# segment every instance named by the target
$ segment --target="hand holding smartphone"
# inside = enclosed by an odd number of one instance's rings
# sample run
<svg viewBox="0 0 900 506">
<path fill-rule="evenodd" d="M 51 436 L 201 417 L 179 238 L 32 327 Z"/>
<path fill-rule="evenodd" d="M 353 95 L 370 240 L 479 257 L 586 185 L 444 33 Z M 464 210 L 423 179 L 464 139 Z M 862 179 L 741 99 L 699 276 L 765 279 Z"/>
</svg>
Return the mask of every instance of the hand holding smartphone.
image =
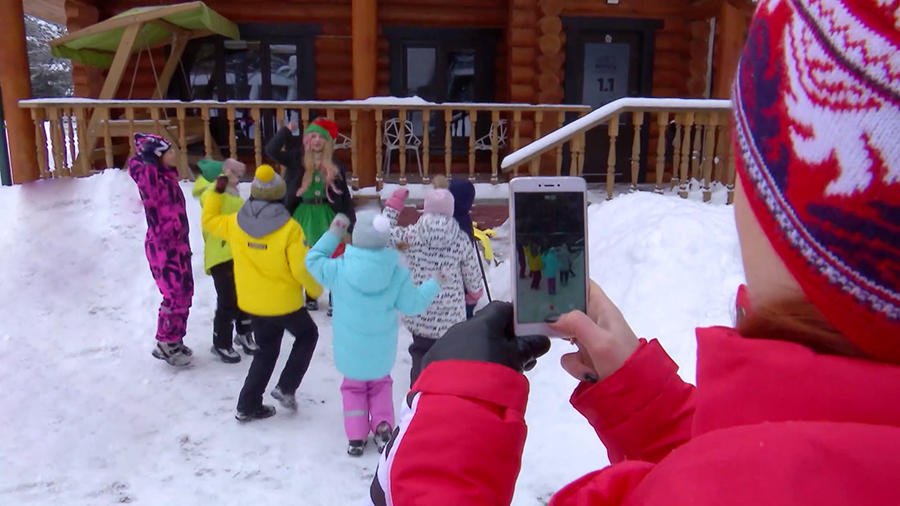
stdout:
<svg viewBox="0 0 900 506">
<path fill-rule="evenodd" d="M 578 177 L 521 177 L 511 180 L 510 187 L 511 242 L 516 253 L 511 272 L 515 330 L 516 335 L 540 334 L 552 337 L 560 337 L 544 322 L 548 316 L 576 310 L 586 312 L 589 287 L 587 243 L 587 200 L 585 179 Z"/>
</svg>

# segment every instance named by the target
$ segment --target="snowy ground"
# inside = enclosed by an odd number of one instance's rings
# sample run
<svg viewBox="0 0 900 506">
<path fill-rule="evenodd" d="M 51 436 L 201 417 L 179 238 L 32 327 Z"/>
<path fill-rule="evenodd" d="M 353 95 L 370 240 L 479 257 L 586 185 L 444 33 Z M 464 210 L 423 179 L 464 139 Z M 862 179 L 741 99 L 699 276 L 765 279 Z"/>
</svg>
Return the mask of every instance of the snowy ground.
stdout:
<svg viewBox="0 0 900 506">
<path fill-rule="evenodd" d="M 197 287 L 186 339 L 195 349 L 195 366 L 178 371 L 150 357 L 159 296 L 145 262 L 142 243 L 145 223 L 135 187 L 125 172 L 109 171 L 91 178 L 38 181 L 25 187 L 0 188 L 0 248 L 3 265 L 0 275 L 0 432 L 0 504 L 102 505 L 128 502 L 151 505 L 356 504 L 365 497 L 378 457 L 372 450 L 359 460 L 346 456 L 339 395 L 340 377 L 332 363 L 329 323 L 322 311 L 315 316 L 322 335 L 312 366 L 298 393 L 302 408 L 295 418 L 281 413 L 266 421 L 241 426 L 232 419 L 236 399 L 250 360 L 227 366 L 208 354 L 215 296 L 212 280 L 203 274 L 199 210 L 186 184 Z M 682 368 L 682 376 L 694 381 L 694 326 L 730 323 L 734 296 L 743 275 L 731 207 L 641 193 L 589 206 L 591 275 L 609 293 L 639 334 L 659 338 Z M 561 340 L 530 374 L 532 390 L 528 413 L 529 435 L 514 505 L 537 506 L 566 483 L 607 463 L 604 449 L 586 422 L 567 403 L 575 382 L 558 365 L 558 358 L 571 347 Z M 408 333 L 403 331 L 394 376 L 397 405 L 408 386 Z M 508 263 L 488 269 L 494 298 L 509 299 Z M 506 226 L 498 227 L 497 254 L 508 252 Z"/>
</svg>

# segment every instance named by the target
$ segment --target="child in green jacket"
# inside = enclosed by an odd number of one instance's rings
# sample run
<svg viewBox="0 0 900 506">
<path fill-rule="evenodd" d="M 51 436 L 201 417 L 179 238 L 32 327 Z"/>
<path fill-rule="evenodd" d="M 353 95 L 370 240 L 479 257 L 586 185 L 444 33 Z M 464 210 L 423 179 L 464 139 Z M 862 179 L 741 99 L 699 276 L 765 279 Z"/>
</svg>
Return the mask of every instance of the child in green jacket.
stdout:
<svg viewBox="0 0 900 506">
<path fill-rule="evenodd" d="M 205 245 L 205 269 L 207 274 L 212 276 L 217 293 L 217 305 L 214 320 L 212 352 L 227 363 L 239 363 L 242 357 L 232 347 L 232 336 L 236 327 L 237 332 L 233 339 L 234 343 L 240 345 L 246 354 L 252 355 L 259 349 L 252 334 L 249 317 L 238 308 L 234 277 L 234 265 L 230 245 L 224 240 L 203 231 Z M 222 214 L 238 213 L 244 202 L 238 193 L 237 184 L 246 169 L 244 164 L 234 159 L 228 159 L 224 162 L 206 159 L 197 163 L 203 174 L 197 177 L 192 195 L 199 200 L 202 207 L 209 192 L 214 191 L 216 178 L 223 174 L 229 177 L 229 186 L 224 194 Z"/>
</svg>

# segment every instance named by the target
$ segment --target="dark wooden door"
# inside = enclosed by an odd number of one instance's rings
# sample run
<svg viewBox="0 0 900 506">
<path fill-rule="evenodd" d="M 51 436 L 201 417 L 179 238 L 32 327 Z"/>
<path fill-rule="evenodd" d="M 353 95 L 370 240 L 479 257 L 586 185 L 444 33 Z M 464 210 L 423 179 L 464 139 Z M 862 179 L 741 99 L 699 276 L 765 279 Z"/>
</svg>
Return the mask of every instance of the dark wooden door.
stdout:
<svg viewBox="0 0 900 506">
<path fill-rule="evenodd" d="M 656 27 L 652 23 L 646 26 L 630 26 L 626 23 L 617 23 L 612 20 L 600 20 L 592 26 L 585 19 L 569 21 L 570 27 L 567 40 L 566 91 L 566 103 L 588 105 L 594 110 L 623 97 L 650 96 L 652 81 L 653 49 L 653 31 Z M 603 125 L 586 132 L 584 178 L 591 182 L 606 181 L 610 143 L 608 125 Z M 619 116 L 619 129 L 615 144 L 616 154 L 615 173 L 616 181 L 630 179 L 631 155 L 634 138 L 634 130 L 630 113 Z M 646 132 L 642 132 L 642 144 L 646 144 Z M 645 168 L 641 163 L 641 174 Z M 647 148 L 642 145 L 642 153 Z"/>
</svg>

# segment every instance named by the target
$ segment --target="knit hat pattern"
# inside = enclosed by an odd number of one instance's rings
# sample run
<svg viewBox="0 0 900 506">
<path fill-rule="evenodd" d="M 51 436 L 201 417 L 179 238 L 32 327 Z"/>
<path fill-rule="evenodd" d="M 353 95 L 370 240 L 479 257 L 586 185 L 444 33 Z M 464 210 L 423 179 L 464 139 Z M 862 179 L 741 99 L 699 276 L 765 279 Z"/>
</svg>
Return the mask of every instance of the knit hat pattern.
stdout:
<svg viewBox="0 0 900 506">
<path fill-rule="evenodd" d="M 391 238 L 391 228 L 390 221 L 379 212 L 371 210 L 364 210 L 357 213 L 357 219 L 352 232 L 352 246 L 359 248 L 371 249 L 384 248 L 390 245 Z"/>
<path fill-rule="evenodd" d="M 304 132 L 304 135 L 313 132 L 319 133 L 329 141 L 332 142 L 338 137 L 338 128 L 335 122 L 327 118 L 317 118 L 310 123 Z"/>
<path fill-rule="evenodd" d="M 284 181 L 280 175 L 269 165 L 264 164 L 256 168 L 254 179 L 251 184 L 251 198 L 264 201 L 275 202 L 283 199 L 286 192 L 286 186 Z"/>
<path fill-rule="evenodd" d="M 157 134 L 134 133 L 134 141 L 135 153 L 142 155 L 152 155 L 159 159 L 172 145 L 167 140 Z"/>
<path fill-rule="evenodd" d="M 426 194 L 424 201 L 424 214 L 437 214 L 447 216 L 453 216 L 454 213 L 455 203 L 453 195 L 447 189 L 436 189 Z"/>
<path fill-rule="evenodd" d="M 774 248 L 812 302 L 836 329 L 874 359 L 900 364 L 900 136 L 900 11 L 896 3 L 879 0 L 761 0 L 754 18 L 734 82 L 733 97 L 735 121 L 736 167 L 752 210 Z"/>
</svg>

